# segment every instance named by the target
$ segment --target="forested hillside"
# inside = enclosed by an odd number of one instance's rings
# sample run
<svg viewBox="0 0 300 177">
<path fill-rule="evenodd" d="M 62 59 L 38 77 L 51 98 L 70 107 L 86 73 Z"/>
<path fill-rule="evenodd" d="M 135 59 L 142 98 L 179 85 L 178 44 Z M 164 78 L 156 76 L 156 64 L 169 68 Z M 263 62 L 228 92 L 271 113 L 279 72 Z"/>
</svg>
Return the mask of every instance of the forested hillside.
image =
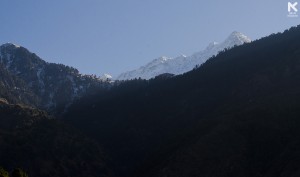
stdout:
<svg viewBox="0 0 300 177">
<path fill-rule="evenodd" d="M 224 51 L 209 60 L 198 68 L 185 74 L 167 79 L 137 80 L 121 83 L 109 90 L 100 91 L 96 94 L 82 99 L 75 103 L 65 115 L 64 120 L 97 140 L 112 159 L 115 172 L 120 176 L 178 176 L 183 177 L 201 176 L 220 177 L 239 176 L 243 177 L 278 176 L 286 177 L 300 175 L 299 137 L 300 117 L 300 91 L 300 26 L 287 30 L 283 33 L 273 34 L 265 38 Z"/>
<path fill-rule="evenodd" d="M 16 168 L 22 168 L 31 177 L 56 177 L 67 176 L 78 177 L 87 176 L 91 177 L 98 176 L 112 176 L 112 172 L 107 167 L 106 163 L 108 162 L 107 157 L 102 151 L 98 144 L 89 138 L 83 135 L 77 130 L 56 120 L 45 112 L 28 106 L 10 104 L 4 100 L 0 99 L 0 166 L 10 171 Z"/>
</svg>

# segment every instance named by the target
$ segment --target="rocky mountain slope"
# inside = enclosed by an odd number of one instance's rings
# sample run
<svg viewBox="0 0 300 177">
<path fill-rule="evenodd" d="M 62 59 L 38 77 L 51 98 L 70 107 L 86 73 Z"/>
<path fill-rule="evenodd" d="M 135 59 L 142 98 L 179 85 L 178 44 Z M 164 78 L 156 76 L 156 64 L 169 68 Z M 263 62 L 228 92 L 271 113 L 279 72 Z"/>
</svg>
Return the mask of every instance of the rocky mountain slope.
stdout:
<svg viewBox="0 0 300 177">
<path fill-rule="evenodd" d="M 12 103 L 23 103 L 29 105 L 33 105 L 37 104 L 38 98 L 36 94 L 31 91 L 31 89 L 27 87 L 23 80 L 20 79 L 13 75 L 5 68 L 4 68 L 2 64 L 0 64 L 0 95 L 1 97 L 6 99 Z"/>
<path fill-rule="evenodd" d="M 188 57 L 183 55 L 175 58 L 161 57 L 154 60 L 136 70 L 130 71 L 123 73 L 116 78 L 116 80 L 130 80 L 136 78 L 149 79 L 162 74 L 167 73 L 178 75 L 178 74 L 182 74 L 189 71 L 193 69 L 197 66 L 199 66 L 212 56 L 217 55 L 221 51 L 225 49 L 251 42 L 249 38 L 243 34 L 239 32 L 234 32 L 229 35 L 226 40 L 221 43 L 214 42 L 208 45 L 206 49 L 202 51 L 196 53 Z"/>
<path fill-rule="evenodd" d="M 1 71 L 6 73 L 6 76 L 1 79 L 9 79 L 6 81 L 2 81 L 2 88 L 4 84 L 7 89 L 17 94 L 14 95 L 20 95 L 19 102 L 39 107 L 39 108 L 51 111 L 55 111 L 62 112 L 67 105 L 71 104 L 73 100 L 94 89 L 107 87 L 108 83 L 94 76 L 80 74 L 77 69 L 60 64 L 49 63 L 43 60 L 35 54 L 30 52 L 26 48 L 8 43 L 0 46 L 0 59 Z M 23 94 L 29 94 L 34 101 L 30 101 L 29 98 L 24 98 Z M 14 82 L 12 82 L 9 78 L 14 78 Z"/>
</svg>

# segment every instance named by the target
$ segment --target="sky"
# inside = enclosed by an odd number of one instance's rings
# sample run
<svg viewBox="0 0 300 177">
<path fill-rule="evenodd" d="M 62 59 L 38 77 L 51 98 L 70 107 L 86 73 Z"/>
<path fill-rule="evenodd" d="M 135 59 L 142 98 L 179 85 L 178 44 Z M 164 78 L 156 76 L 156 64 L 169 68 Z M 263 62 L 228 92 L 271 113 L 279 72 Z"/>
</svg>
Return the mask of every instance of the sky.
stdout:
<svg viewBox="0 0 300 177">
<path fill-rule="evenodd" d="M 49 0 L 0 0 L 0 44 L 10 42 L 23 46 L 39 56 L 47 62 L 59 63 L 75 67 L 83 74 L 92 74 L 101 75 L 107 72 L 115 77 L 123 72 L 137 68 L 161 56 L 175 57 L 182 54 L 189 55 L 202 50 L 212 41 L 221 42 L 233 31 L 239 31 L 253 39 L 258 39 L 273 33 L 281 32 L 300 23 L 300 16 L 295 18 L 287 17 L 289 0 L 178 0 Z M 300 11 L 300 1 L 298 7 Z"/>
</svg>

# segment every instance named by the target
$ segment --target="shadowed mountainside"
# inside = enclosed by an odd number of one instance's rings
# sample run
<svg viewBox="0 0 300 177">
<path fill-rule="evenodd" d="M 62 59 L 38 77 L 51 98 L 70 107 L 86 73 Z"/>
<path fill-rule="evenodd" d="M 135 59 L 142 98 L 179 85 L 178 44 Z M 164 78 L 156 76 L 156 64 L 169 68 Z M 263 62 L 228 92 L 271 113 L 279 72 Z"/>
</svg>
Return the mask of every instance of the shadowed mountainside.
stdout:
<svg viewBox="0 0 300 177">
<path fill-rule="evenodd" d="M 74 177 L 91 176 L 112 176 L 106 165 L 106 158 L 98 144 L 92 140 L 84 136 L 75 129 L 56 120 L 51 117 L 45 112 L 37 109 L 22 105 L 13 105 L 2 99 L 0 101 L 0 166 L 2 166 L 10 171 L 17 167 L 21 167 L 27 172 L 30 177 L 51 177 L 70 176 Z"/>
<path fill-rule="evenodd" d="M 209 60 L 198 68 L 181 76 L 172 77 L 168 79 L 136 80 L 122 83 L 116 87 L 82 99 L 73 105 L 63 119 L 99 141 L 111 157 L 114 163 L 113 167 L 120 176 L 175 176 L 181 177 L 204 176 L 216 177 L 239 176 L 243 177 L 278 176 L 286 177 L 299 175 L 300 171 L 299 146 L 300 106 L 299 102 L 300 98 L 300 26 L 285 31 L 284 33 L 274 34 L 256 41 L 224 51 Z"/>
</svg>

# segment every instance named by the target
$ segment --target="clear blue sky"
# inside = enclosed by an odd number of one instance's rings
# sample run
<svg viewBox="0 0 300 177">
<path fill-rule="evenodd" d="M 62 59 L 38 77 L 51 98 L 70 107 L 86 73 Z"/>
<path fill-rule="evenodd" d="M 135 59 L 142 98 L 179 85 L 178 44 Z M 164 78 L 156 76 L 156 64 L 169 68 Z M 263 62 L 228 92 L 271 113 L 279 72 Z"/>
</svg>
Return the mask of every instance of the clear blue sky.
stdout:
<svg viewBox="0 0 300 177">
<path fill-rule="evenodd" d="M 239 31 L 254 39 L 274 33 L 299 24 L 300 18 L 288 18 L 287 6 L 288 0 L 0 0 L 0 43 L 12 42 L 24 46 L 47 61 L 66 64 L 78 68 L 83 74 L 95 74 L 110 73 L 115 76 L 124 71 L 134 69 L 162 55 L 172 57 L 182 54 L 189 55 L 202 49 L 209 43 L 213 41 L 222 41 L 233 31 Z"/>
</svg>

